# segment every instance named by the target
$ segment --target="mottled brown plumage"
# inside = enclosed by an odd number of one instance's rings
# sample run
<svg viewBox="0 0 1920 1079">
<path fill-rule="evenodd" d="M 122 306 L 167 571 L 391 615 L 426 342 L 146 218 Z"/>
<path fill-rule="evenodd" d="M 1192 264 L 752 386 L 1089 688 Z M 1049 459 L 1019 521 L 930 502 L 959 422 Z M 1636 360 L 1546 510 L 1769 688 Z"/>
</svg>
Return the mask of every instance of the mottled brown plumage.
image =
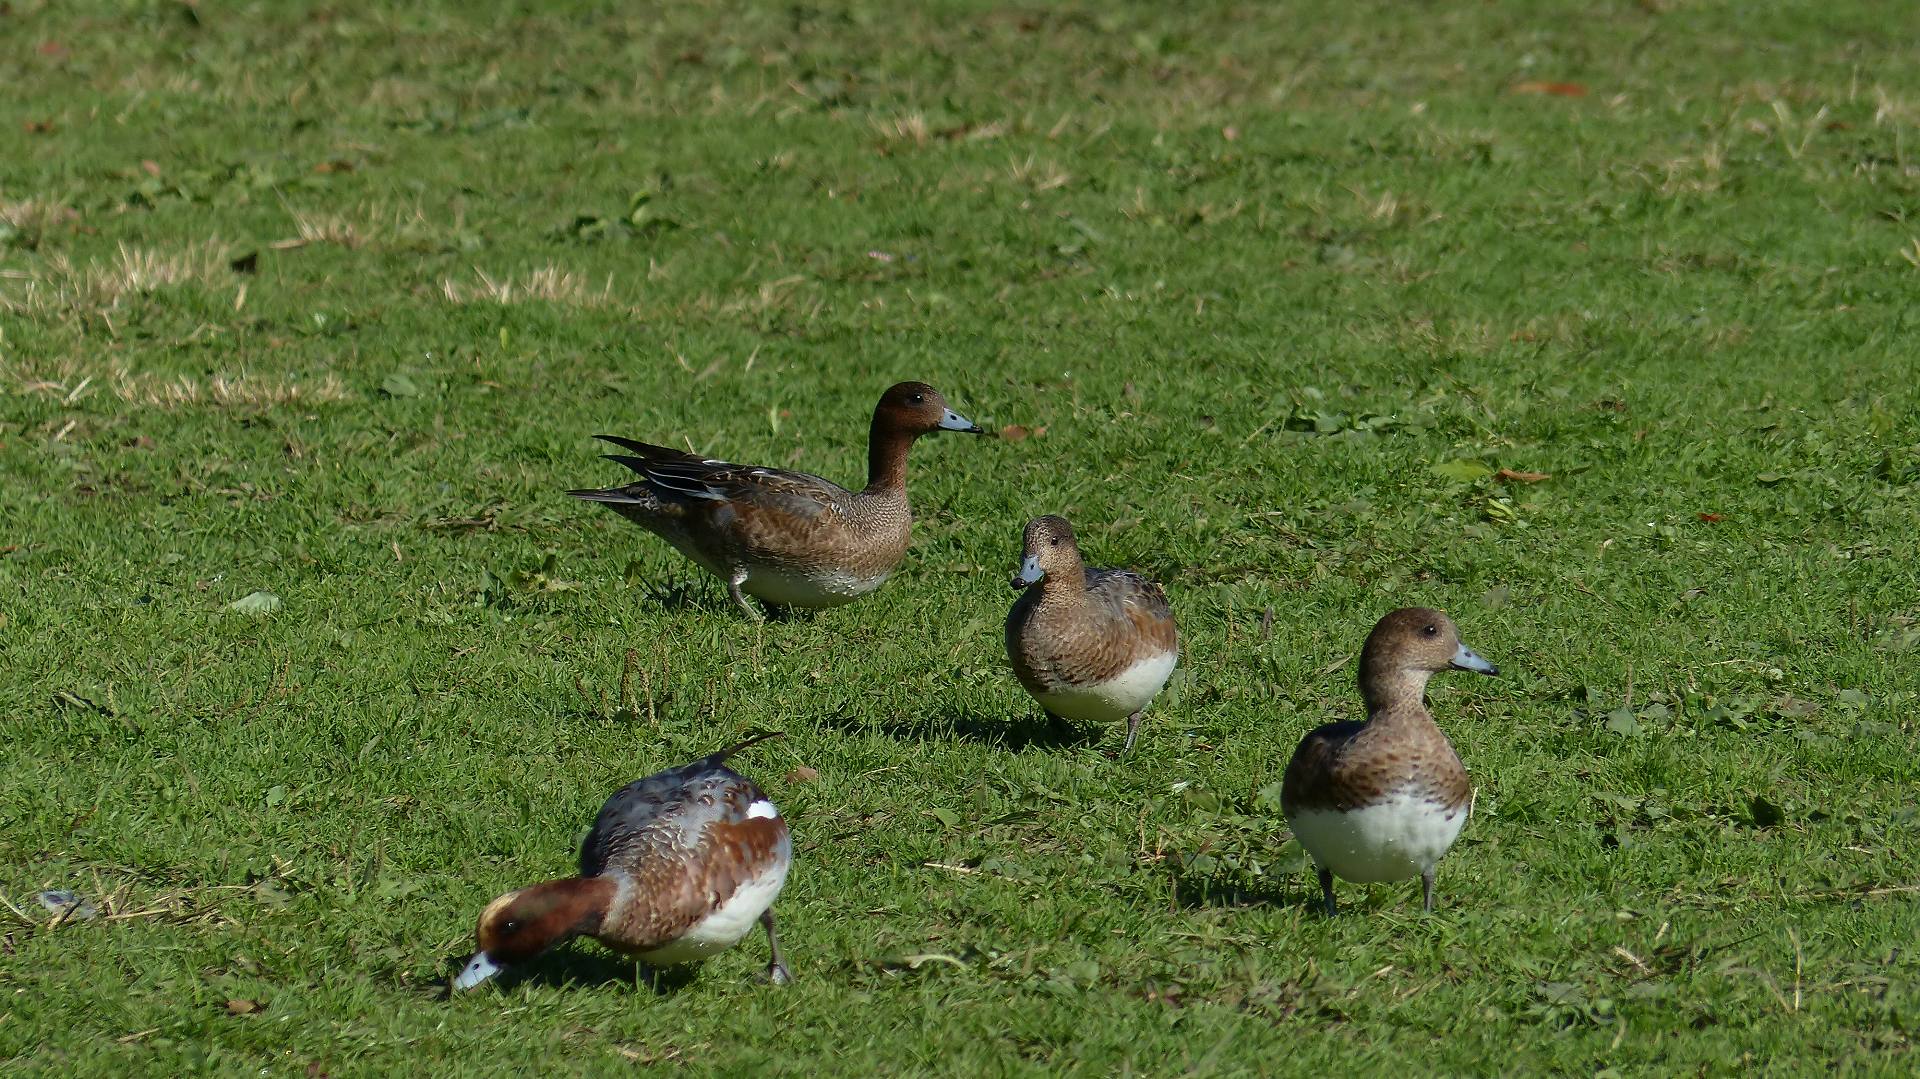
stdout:
<svg viewBox="0 0 1920 1079">
<path fill-rule="evenodd" d="M 739 465 L 616 436 L 597 436 L 630 452 L 607 457 L 629 467 L 642 478 L 624 486 L 568 492 L 576 498 L 598 502 L 654 533 L 728 584 L 733 599 L 750 617 L 758 615 L 742 596 L 747 593 L 774 604 L 807 607 L 836 606 L 876 589 L 901 562 L 909 545 L 911 518 L 905 479 L 909 448 L 919 436 L 938 430 L 981 431 L 948 408 L 942 396 L 925 383 L 909 382 L 892 386 L 877 404 L 870 429 L 868 485 L 858 493 L 811 474 L 772 468 Z"/>
<path fill-rule="evenodd" d="M 1143 711 L 1164 685 L 1178 659 L 1178 633 L 1169 604 L 1160 586 L 1133 571 L 1086 568 L 1070 524 L 1059 516 L 1044 516 L 1031 520 L 1024 531 L 1022 571 L 1012 583 L 1028 590 L 1016 600 L 1006 620 L 1005 639 L 1009 659 L 1019 681 L 1051 714 L 1088 722 L 1107 722 L 1124 716 L 1128 721 L 1127 749 L 1132 748 Z"/>
<path fill-rule="evenodd" d="M 767 929 L 772 955 L 768 975 L 781 983 L 790 978 L 779 955 L 769 904 L 783 885 L 791 858 L 791 840 L 785 820 L 752 782 L 723 765 L 728 755 L 769 735 L 626 785 L 606 802 L 581 847 L 579 876 L 537 884 L 499 897 L 482 913 L 476 932 L 478 951 L 455 985 L 466 988 L 515 963 L 523 962 L 575 935 L 591 936 L 605 945 L 658 966 L 705 957 L 734 943 L 756 919 Z"/>
<path fill-rule="evenodd" d="M 1441 611 L 1407 607 L 1384 616 L 1369 635 L 1360 659 L 1359 686 L 1369 714 L 1364 721 L 1327 724 L 1305 735 L 1284 772 L 1282 808 L 1319 868 L 1328 912 L 1334 911 L 1331 881 L 1336 872 L 1351 879 L 1392 879 L 1397 866 L 1422 876 L 1427 908 L 1431 908 L 1433 862 L 1449 845 L 1471 807 L 1472 789 L 1466 772 L 1452 745 L 1424 706 L 1424 688 L 1433 672 L 1461 668 L 1494 675 L 1498 670 L 1463 646 L 1452 622 Z"/>
</svg>

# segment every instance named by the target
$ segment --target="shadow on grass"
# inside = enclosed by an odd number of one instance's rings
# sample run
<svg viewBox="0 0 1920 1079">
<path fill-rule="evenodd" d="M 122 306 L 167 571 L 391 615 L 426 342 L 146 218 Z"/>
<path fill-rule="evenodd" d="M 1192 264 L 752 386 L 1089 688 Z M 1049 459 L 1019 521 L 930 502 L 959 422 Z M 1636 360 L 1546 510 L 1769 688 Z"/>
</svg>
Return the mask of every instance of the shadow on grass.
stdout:
<svg viewBox="0 0 1920 1079">
<path fill-rule="evenodd" d="M 603 950 L 574 947 L 563 947 L 533 960 L 503 971 L 492 980 L 500 988 L 529 984 L 587 990 L 614 985 L 648 989 L 661 998 L 673 996 L 693 983 L 699 975 L 701 965 L 693 964 L 657 969 Z M 449 973 L 443 995 L 451 996 L 451 978 L 459 972 L 470 958 L 470 953 L 448 956 L 445 965 Z M 483 985 L 470 991 L 483 993 L 487 987 Z"/>
<path fill-rule="evenodd" d="M 950 713 L 909 720 L 886 720 L 876 725 L 884 734 L 900 740 L 933 742 L 951 739 L 998 747 L 1016 753 L 1030 749 L 1057 750 L 1094 746 L 1103 740 L 1105 732 L 1095 728 L 1079 728 L 1070 723 L 1040 715 L 1026 715 L 1011 719 Z M 871 729 L 868 724 L 848 723 L 848 729 Z"/>
<path fill-rule="evenodd" d="M 712 578 L 699 579 L 675 576 L 657 580 L 642 578 L 633 579 L 631 590 L 646 603 L 656 605 L 668 611 L 679 612 L 693 611 L 714 613 L 724 611 L 737 613 L 723 588 L 702 587 L 713 582 Z"/>
<path fill-rule="evenodd" d="M 631 584 L 632 591 L 644 602 L 670 612 L 697 612 L 743 618 L 724 587 L 716 585 L 716 579 L 711 577 L 672 577 L 658 580 L 636 579 Z M 818 609 L 778 605 L 749 596 L 748 601 L 772 623 L 803 623 L 812 621 L 818 613 Z"/>
<path fill-rule="evenodd" d="M 1308 908 L 1310 913 L 1319 913 L 1320 906 L 1317 887 L 1308 889 L 1303 900 L 1301 891 L 1286 880 L 1251 883 L 1239 876 L 1225 873 L 1192 874 L 1176 871 L 1173 878 L 1173 904 L 1184 909 L 1223 908 L 1238 908 L 1258 906 L 1279 907 L 1302 905 Z"/>
</svg>

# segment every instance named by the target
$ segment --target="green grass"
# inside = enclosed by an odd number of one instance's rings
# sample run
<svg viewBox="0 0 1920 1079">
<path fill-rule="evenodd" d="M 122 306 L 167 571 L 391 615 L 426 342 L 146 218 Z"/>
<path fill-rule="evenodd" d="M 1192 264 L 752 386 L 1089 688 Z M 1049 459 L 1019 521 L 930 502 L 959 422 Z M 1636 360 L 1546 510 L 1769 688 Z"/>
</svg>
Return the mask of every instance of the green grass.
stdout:
<svg viewBox="0 0 1920 1079">
<path fill-rule="evenodd" d="M 1723 2 L 1082 6 L 559 5 L 54 3 L 11 0 L 0 23 L 0 837 L 0 1029 L 0 1060 L 57 1074 L 625 1071 L 638 1059 L 730 1073 L 1708 1072 L 1910 1072 L 1920 990 L 1915 646 L 1920 645 L 1920 356 L 1920 15 L 1904 4 Z M 577 838 L 609 791 L 763 726 L 790 733 L 743 759 L 794 822 L 799 862 L 778 908 L 796 986 L 764 987 L 757 936 L 659 997 L 592 944 L 569 947 L 521 983 L 448 1001 L 440 991 L 488 898 L 570 869 Z M 607 430 L 857 480 L 874 398 L 902 377 L 927 379 L 982 425 L 1042 430 L 1024 440 L 929 439 L 914 452 L 915 546 L 900 574 L 872 599 L 790 624 L 751 625 L 665 544 L 560 492 L 620 478 L 589 436 Z M 1349 913 L 1323 920 L 1273 786 L 1304 729 L 1357 714 L 1351 656 L 1383 610 L 1441 605 L 1504 677 L 1437 679 L 1432 702 L 1477 783 L 1479 805 L 1425 918 L 1414 886 L 1342 889 Z M 1044 738 L 1000 651 L 1021 522 L 1065 512 L 1092 558 L 1163 580 L 1184 627 L 1185 663 L 1127 759 Z M 55 926 L 33 897 L 47 887 L 91 896 L 102 916 Z M 257 590 L 283 602 L 263 616 L 226 609 Z"/>
</svg>

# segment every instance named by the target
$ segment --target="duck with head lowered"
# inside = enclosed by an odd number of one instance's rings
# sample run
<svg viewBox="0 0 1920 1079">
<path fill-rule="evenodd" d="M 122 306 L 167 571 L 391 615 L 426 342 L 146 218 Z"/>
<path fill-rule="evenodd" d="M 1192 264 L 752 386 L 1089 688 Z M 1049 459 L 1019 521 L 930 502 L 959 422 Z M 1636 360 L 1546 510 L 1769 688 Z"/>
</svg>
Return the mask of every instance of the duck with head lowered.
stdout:
<svg viewBox="0 0 1920 1079">
<path fill-rule="evenodd" d="M 654 968 L 704 959 L 737 943 L 758 923 L 766 929 L 770 951 L 768 975 L 777 985 L 791 981 L 775 936 L 771 905 L 785 883 L 792 859 L 791 833 L 777 809 L 752 781 L 724 765 L 729 756 L 778 734 L 767 732 L 693 762 L 628 784 L 607 800 L 581 847 L 578 876 L 540 883 L 502 895 L 487 906 L 477 922 L 477 949 L 451 987 L 465 991 L 576 936 L 589 936 Z"/>
<path fill-rule="evenodd" d="M 1309 732 L 1299 744 L 1284 774 L 1281 805 L 1294 833 L 1316 865 L 1327 915 L 1336 914 L 1333 877 L 1355 882 L 1389 882 L 1418 877 L 1422 882 L 1424 910 L 1432 911 L 1435 866 L 1458 837 L 1470 813 L 1473 791 L 1458 755 L 1425 706 L 1423 693 L 1432 674 L 1455 669 L 1496 676 L 1499 669 L 1461 643 L 1455 624 L 1442 612 L 1426 608 L 1403 608 L 1383 616 L 1368 636 L 1359 661 L 1359 686 L 1368 713 L 1365 720 L 1326 724 Z"/>
<path fill-rule="evenodd" d="M 906 488 L 906 466 L 910 447 L 919 436 L 943 430 L 982 434 L 982 429 L 952 410 L 938 392 L 922 382 L 903 382 L 888 389 L 875 407 L 870 430 L 868 484 L 855 492 L 813 475 L 776 468 L 745 466 L 611 435 L 596 436 L 629 452 L 606 456 L 632 469 L 640 479 L 618 487 L 568 491 L 574 497 L 599 503 L 666 540 L 674 548 L 726 582 L 733 602 L 751 618 L 761 617 L 745 598 L 748 594 L 779 607 L 825 608 L 844 604 L 879 588 L 903 559 L 909 543 L 911 517 Z"/>
</svg>

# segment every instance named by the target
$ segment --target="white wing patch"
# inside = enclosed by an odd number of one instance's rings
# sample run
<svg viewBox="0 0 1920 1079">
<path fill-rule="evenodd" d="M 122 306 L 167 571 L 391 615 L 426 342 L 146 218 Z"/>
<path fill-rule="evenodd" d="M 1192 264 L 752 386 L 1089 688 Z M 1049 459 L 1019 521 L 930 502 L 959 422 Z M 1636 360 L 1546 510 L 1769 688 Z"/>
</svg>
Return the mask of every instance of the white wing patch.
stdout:
<svg viewBox="0 0 1920 1079">
<path fill-rule="evenodd" d="M 777 819 L 779 815 L 775 806 L 768 800 L 763 798 L 754 802 L 747 808 L 746 819 L 762 818 Z"/>
</svg>

